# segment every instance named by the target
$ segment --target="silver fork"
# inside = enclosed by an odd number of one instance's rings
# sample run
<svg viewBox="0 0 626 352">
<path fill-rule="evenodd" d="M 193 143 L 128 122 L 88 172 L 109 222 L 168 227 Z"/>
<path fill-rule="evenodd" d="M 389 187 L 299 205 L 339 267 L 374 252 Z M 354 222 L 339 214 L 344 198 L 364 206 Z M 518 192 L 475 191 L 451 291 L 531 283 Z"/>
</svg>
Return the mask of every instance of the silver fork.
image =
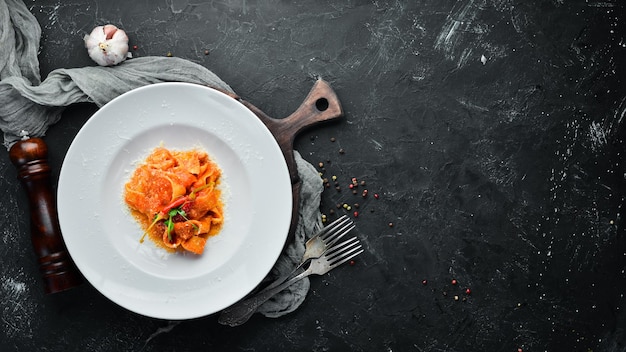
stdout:
<svg viewBox="0 0 626 352">
<path fill-rule="evenodd" d="M 263 291 L 270 289 L 277 286 L 285 281 L 289 278 L 306 263 L 310 260 L 317 258 L 324 254 L 328 248 L 332 246 L 355 227 L 353 221 L 349 219 L 347 215 L 343 215 L 329 224 L 309 239 L 305 244 L 305 251 L 298 265 L 290 272 L 273 281 L 272 283 L 262 290 Z"/>
<path fill-rule="evenodd" d="M 259 306 L 276 294 L 297 281 L 312 274 L 321 275 L 325 274 L 340 265 L 352 259 L 363 252 L 362 247 L 356 237 L 351 238 L 328 249 L 323 255 L 316 259 L 312 259 L 308 268 L 300 274 L 285 282 L 275 287 L 260 292 L 254 296 L 239 302 L 223 310 L 218 320 L 220 324 L 232 326 L 237 326 L 246 322 L 256 311 Z"/>
<path fill-rule="evenodd" d="M 307 261 L 310 259 L 316 258 L 320 256 L 325 252 L 327 248 L 331 246 L 354 227 L 352 220 L 349 219 L 347 215 L 343 215 L 329 224 L 308 240 L 305 245 L 306 249 L 300 264 L 298 268 L 302 266 Z M 346 230 L 344 233 L 340 232 Z"/>
</svg>

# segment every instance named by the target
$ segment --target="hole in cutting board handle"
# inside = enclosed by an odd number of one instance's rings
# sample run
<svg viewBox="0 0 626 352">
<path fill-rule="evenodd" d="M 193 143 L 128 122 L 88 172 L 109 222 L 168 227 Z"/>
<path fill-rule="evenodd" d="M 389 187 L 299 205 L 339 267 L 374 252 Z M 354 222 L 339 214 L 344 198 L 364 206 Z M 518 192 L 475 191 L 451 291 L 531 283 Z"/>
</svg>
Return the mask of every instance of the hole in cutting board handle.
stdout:
<svg viewBox="0 0 626 352">
<path fill-rule="evenodd" d="M 316 108 L 320 111 L 324 111 L 328 109 L 329 105 L 329 103 L 327 99 L 325 98 L 321 98 L 317 100 L 316 100 L 315 104 Z"/>
</svg>

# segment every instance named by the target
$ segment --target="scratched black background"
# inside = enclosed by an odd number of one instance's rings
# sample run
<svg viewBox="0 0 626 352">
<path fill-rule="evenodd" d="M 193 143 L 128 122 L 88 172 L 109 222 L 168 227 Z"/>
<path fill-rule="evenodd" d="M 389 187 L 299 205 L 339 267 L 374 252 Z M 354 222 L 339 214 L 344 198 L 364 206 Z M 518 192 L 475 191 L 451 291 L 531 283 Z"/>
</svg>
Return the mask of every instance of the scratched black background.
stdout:
<svg viewBox="0 0 626 352">
<path fill-rule="evenodd" d="M 312 291 L 298 311 L 278 320 L 256 316 L 244 326 L 232 329 L 218 325 L 215 316 L 184 322 L 159 321 L 138 316 L 111 303 L 88 284 L 60 295 L 43 296 L 30 244 L 27 202 L 6 154 L 0 157 L 1 220 L 0 273 L 0 342 L 2 351 L 196 351 L 200 350 L 431 351 L 625 351 L 626 244 L 623 215 L 625 169 L 624 162 L 626 27 L 623 1 L 512 0 L 404 1 L 130 1 L 26 1 L 43 29 L 40 58 L 43 77 L 55 68 L 92 65 L 81 40 L 94 26 L 111 23 L 127 30 L 135 56 L 172 54 L 202 64 L 219 75 L 242 96 L 275 118 L 286 116 L 296 109 L 318 76 L 330 82 L 346 110 L 344 120 L 305 132 L 296 142 L 296 148 L 314 165 L 324 161 L 324 177 L 337 176 L 343 190 L 326 189 L 320 209 L 331 218 L 344 211 L 335 204 L 359 203 L 358 234 L 367 249 L 354 264 L 312 279 Z M 71 107 L 47 135 L 55 181 L 70 141 L 96 107 L 84 105 Z M 366 181 L 370 196 L 364 199 L 346 189 L 352 177 Z"/>
</svg>

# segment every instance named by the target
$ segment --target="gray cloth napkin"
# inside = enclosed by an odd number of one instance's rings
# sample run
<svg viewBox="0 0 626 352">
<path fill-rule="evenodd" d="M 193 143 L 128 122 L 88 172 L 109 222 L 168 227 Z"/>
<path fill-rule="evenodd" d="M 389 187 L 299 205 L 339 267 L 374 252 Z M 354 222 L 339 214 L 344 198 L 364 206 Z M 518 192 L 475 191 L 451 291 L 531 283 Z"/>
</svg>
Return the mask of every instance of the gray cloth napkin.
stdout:
<svg viewBox="0 0 626 352">
<path fill-rule="evenodd" d="M 199 84 L 233 92 L 231 88 L 216 75 L 202 66 L 180 58 L 150 57 L 130 59 L 117 66 L 104 68 L 100 66 L 55 70 L 41 83 L 37 54 L 41 32 L 38 22 L 21 0 L 0 0 L 0 128 L 4 133 L 4 145 L 8 148 L 25 134 L 31 137 L 42 137 L 47 129 L 61 118 L 64 107 L 81 102 L 90 102 L 100 107 L 119 95 L 138 87 L 161 82 L 186 82 Z M 307 237 L 322 227 L 319 209 L 321 193 L 323 189 L 322 181 L 314 167 L 295 152 L 295 156 L 302 184 L 299 208 L 299 219 L 294 241 L 288 244 L 266 279 L 272 279 L 290 271 L 298 263 L 304 252 L 304 243 Z M 309 289 L 309 279 L 304 279 L 285 290 L 260 307 L 258 311 L 267 317 L 278 317 L 293 311 L 303 302 Z"/>
</svg>

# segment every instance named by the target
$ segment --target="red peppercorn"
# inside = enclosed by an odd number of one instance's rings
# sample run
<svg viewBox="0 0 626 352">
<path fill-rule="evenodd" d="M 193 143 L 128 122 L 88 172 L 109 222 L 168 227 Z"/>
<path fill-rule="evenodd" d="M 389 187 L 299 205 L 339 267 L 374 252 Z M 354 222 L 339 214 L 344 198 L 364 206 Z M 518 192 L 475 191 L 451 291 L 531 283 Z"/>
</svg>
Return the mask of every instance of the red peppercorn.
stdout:
<svg viewBox="0 0 626 352">
<path fill-rule="evenodd" d="M 457 285 L 457 283 L 458 283 L 456 279 L 452 279 L 451 284 L 453 285 Z"/>
<path fill-rule="evenodd" d="M 358 211 L 354 211 L 353 215 L 355 216 L 353 217 L 358 217 L 359 215 Z"/>
<path fill-rule="evenodd" d="M 467 294 L 465 295 L 470 295 L 471 293 L 471 289 L 470 288 L 466 288 L 465 293 Z"/>
<path fill-rule="evenodd" d="M 353 189 L 354 187 L 353 183 L 352 185 L 351 183 L 349 186 L 350 189 Z"/>
<path fill-rule="evenodd" d="M 350 266 L 354 266 L 355 265 L 355 261 L 354 260 L 350 260 L 349 263 Z"/>
<path fill-rule="evenodd" d="M 138 48 L 138 46 L 137 45 L 133 45 L 132 49 L 133 47 L 133 50 L 137 50 Z"/>
<path fill-rule="evenodd" d="M 377 193 L 375 193 L 374 196 L 375 199 L 379 199 L 379 194 Z"/>
<path fill-rule="evenodd" d="M 427 281 L 425 278 L 423 281 L 422 279 L 422 284 L 425 285 L 427 285 Z"/>
</svg>

